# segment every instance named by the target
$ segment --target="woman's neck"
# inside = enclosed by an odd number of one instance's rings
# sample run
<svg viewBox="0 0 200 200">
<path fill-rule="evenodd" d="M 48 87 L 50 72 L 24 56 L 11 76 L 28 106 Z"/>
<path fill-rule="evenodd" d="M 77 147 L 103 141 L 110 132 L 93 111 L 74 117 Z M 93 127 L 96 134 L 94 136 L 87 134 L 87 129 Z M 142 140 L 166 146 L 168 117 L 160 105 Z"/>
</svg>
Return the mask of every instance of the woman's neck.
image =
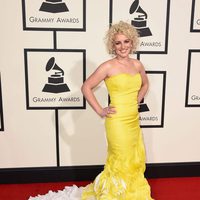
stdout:
<svg viewBox="0 0 200 200">
<path fill-rule="evenodd" d="M 121 57 L 117 56 L 114 58 L 118 61 L 123 62 L 129 62 L 130 60 L 130 58 L 128 57 Z"/>
</svg>

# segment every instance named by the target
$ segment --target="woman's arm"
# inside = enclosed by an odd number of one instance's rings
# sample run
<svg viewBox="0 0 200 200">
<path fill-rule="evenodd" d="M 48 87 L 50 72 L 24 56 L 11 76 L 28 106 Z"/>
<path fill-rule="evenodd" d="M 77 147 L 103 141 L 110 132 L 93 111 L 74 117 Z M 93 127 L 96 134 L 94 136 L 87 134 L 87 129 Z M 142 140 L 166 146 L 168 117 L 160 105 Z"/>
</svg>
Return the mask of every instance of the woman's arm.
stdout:
<svg viewBox="0 0 200 200">
<path fill-rule="evenodd" d="M 115 113 L 114 112 L 113 108 L 109 107 L 103 108 L 102 107 L 97 100 L 93 92 L 93 89 L 102 81 L 107 77 L 108 66 L 105 65 L 107 64 L 103 64 L 99 66 L 95 72 L 90 75 L 88 79 L 84 82 L 81 88 L 81 90 L 87 101 L 97 114 L 102 117 L 109 117 L 109 114 Z"/>
<path fill-rule="evenodd" d="M 149 83 L 148 78 L 145 71 L 144 67 L 141 62 L 138 62 L 137 67 L 139 71 L 139 72 L 141 75 L 142 81 L 142 85 L 139 91 L 138 96 L 138 103 L 140 103 L 146 94 L 147 92 L 149 87 Z"/>
</svg>

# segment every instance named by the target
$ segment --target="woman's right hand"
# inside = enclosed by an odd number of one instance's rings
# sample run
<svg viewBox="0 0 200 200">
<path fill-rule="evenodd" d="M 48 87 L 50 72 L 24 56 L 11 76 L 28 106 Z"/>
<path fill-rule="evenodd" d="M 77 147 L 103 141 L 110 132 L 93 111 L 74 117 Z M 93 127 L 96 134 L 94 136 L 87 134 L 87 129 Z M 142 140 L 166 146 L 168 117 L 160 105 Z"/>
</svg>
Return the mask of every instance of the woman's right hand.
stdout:
<svg viewBox="0 0 200 200">
<path fill-rule="evenodd" d="M 115 107 L 111 106 L 108 106 L 108 107 L 103 108 L 101 113 L 99 114 L 102 118 L 109 117 L 113 117 L 111 115 L 116 113 Z"/>
</svg>

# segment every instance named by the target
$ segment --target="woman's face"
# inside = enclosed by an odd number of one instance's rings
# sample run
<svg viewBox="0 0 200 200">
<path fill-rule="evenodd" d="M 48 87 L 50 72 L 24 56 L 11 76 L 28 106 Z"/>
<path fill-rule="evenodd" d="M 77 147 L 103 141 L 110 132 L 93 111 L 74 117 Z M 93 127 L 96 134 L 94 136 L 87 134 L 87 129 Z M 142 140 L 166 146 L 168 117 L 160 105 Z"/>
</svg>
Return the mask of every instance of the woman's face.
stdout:
<svg viewBox="0 0 200 200">
<path fill-rule="evenodd" d="M 115 51 L 115 54 L 120 57 L 123 58 L 127 57 L 130 53 L 132 48 L 132 41 L 123 34 L 117 33 L 119 34 L 116 34 L 114 38 L 113 47 Z"/>
</svg>

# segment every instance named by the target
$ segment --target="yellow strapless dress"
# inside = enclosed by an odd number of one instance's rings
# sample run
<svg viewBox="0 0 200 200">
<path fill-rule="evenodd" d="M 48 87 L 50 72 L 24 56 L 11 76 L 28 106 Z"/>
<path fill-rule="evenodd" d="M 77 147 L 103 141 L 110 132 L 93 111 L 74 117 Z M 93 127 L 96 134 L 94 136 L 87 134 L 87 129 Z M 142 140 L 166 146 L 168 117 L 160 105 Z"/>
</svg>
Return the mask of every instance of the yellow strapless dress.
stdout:
<svg viewBox="0 0 200 200">
<path fill-rule="evenodd" d="M 84 188 L 82 195 L 82 200 L 88 200 L 92 199 L 99 200 L 152 200 L 150 193 L 150 187 L 144 176 L 145 166 L 145 151 L 139 121 L 138 105 L 137 100 L 138 93 L 141 87 L 141 77 L 139 73 L 133 75 L 125 73 L 121 73 L 105 79 L 105 81 L 110 97 L 111 101 L 110 105 L 114 106 L 117 112 L 110 118 L 106 118 L 105 123 L 108 148 L 108 157 L 103 171 L 96 177 L 95 181 Z"/>
</svg>

